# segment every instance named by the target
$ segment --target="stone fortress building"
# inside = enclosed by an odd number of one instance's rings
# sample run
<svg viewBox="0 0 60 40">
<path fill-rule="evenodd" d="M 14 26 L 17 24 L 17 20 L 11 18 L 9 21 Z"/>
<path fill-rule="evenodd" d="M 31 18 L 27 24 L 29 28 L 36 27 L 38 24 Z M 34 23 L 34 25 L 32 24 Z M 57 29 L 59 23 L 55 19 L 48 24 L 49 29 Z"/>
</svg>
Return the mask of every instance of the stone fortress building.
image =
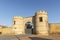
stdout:
<svg viewBox="0 0 60 40">
<path fill-rule="evenodd" d="M 43 35 L 43 36 L 47 36 L 51 34 L 56 34 L 57 33 L 60 34 L 60 23 L 48 23 L 48 15 L 47 12 L 43 10 L 36 12 L 34 16 L 24 18 L 26 17 L 16 16 L 13 18 L 13 21 L 12 21 L 12 27 L 11 28 L 0 28 L 0 34 L 15 34 L 16 36 L 17 34 L 23 34 L 24 35 L 24 34 L 35 34 L 35 35 Z M 5 30 L 6 30 L 6 31 Z M 5 32 L 4 31 L 5 31 Z"/>
<path fill-rule="evenodd" d="M 34 30 L 36 30 L 34 32 L 38 35 L 48 35 L 48 16 L 46 11 L 39 11 L 37 12 L 36 12 L 34 16 L 25 18 L 24 17 L 16 16 L 14 17 L 13 22 L 13 26 L 12 24 L 13 29 L 16 33 L 17 34 L 25 34 L 26 29 L 29 29 L 29 25 L 28 27 L 27 24 L 28 23 L 30 23 L 34 25 L 33 29 L 34 28 L 31 32 Z M 33 26 L 30 27 L 31 29 L 32 27 Z"/>
</svg>

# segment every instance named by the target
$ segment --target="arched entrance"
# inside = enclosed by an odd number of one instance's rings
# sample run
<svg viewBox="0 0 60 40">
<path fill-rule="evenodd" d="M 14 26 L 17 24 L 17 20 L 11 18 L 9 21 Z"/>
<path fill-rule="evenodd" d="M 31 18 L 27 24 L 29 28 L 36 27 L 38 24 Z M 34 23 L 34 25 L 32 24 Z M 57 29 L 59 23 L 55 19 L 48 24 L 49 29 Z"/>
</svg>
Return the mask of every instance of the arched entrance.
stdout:
<svg viewBox="0 0 60 40">
<path fill-rule="evenodd" d="M 34 32 L 34 27 L 33 23 L 29 22 L 28 21 L 25 25 L 26 28 L 25 31 L 26 34 L 33 34 Z"/>
</svg>

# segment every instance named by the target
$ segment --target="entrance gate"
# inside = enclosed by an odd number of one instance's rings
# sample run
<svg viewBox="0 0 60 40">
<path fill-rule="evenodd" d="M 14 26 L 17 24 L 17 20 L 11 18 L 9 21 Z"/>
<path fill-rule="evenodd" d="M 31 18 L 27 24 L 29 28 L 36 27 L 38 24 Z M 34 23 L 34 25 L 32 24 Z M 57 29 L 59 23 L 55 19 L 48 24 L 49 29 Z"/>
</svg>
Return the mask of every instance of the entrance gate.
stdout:
<svg viewBox="0 0 60 40">
<path fill-rule="evenodd" d="M 28 22 L 24 25 L 26 26 L 25 33 L 28 34 L 33 34 L 34 30 L 33 32 L 34 28 L 34 27 L 32 23 L 30 22 Z"/>
</svg>

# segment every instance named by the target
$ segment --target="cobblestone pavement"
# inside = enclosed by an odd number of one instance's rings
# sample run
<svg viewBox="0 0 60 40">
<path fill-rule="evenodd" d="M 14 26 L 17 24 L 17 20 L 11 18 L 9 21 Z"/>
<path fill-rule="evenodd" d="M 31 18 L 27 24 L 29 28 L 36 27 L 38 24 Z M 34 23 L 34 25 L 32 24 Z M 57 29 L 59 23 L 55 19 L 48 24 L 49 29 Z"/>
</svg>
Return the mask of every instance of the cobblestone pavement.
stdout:
<svg viewBox="0 0 60 40">
<path fill-rule="evenodd" d="M 50 36 L 46 37 L 34 35 L 10 35 L 6 36 L 0 36 L 0 40 L 60 40 L 60 36 Z"/>
</svg>

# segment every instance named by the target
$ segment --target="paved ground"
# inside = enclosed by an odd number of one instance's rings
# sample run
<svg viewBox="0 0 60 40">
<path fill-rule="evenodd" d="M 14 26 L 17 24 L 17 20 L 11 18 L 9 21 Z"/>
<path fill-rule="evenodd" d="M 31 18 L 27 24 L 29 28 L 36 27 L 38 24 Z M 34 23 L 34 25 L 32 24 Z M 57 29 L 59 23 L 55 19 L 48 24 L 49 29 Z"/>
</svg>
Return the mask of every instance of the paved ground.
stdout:
<svg viewBox="0 0 60 40">
<path fill-rule="evenodd" d="M 46 37 L 34 35 L 11 35 L 7 36 L 0 36 L 0 40 L 60 40 L 60 36 L 50 36 Z"/>
</svg>

